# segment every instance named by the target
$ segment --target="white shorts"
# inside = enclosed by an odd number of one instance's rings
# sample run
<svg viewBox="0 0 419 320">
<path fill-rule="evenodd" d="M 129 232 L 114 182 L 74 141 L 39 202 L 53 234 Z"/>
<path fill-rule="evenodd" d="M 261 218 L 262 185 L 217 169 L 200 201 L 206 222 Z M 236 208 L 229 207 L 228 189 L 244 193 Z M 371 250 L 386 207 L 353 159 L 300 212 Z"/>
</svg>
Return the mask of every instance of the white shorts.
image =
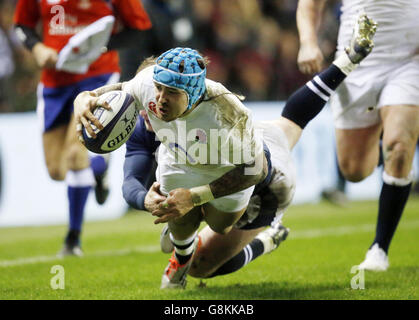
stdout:
<svg viewBox="0 0 419 320">
<path fill-rule="evenodd" d="M 419 105 L 419 57 L 418 55 L 408 61 L 393 63 L 388 63 L 378 66 L 363 67 L 362 65 L 352 72 L 338 88 L 330 101 L 333 113 L 335 127 L 339 129 L 353 129 L 371 127 L 381 121 L 379 109 L 384 106 L 397 105 Z"/>
<path fill-rule="evenodd" d="M 158 159 L 158 166 L 156 172 L 156 179 L 161 185 L 160 189 L 163 194 L 167 195 L 172 190 L 178 188 L 190 188 L 208 184 L 219 177 L 219 172 L 215 173 L 209 166 L 208 169 L 200 167 L 194 168 L 176 164 L 172 159 L 168 151 L 162 143 L 159 148 Z M 212 205 L 217 209 L 224 212 L 237 212 L 247 207 L 249 201 L 255 187 L 253 186 L 239 192 L 226 196 L 215 199 L 209 202 Z"/>
</svg>

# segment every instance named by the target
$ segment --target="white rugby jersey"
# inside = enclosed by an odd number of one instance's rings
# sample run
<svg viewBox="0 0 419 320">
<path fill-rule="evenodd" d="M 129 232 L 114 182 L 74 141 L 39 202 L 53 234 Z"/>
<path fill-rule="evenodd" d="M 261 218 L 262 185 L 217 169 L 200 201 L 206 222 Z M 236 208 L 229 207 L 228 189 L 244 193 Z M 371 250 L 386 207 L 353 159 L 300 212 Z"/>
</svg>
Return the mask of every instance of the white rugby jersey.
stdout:
<svg viewBox="0 0 419 320">
<path fill-rule="evenodd" d="M 157 118 L 153 110 L 157 105 L 155 88 L 153 81 L 153 66 L 150 66 L 139 73 L 130 81 L 123 85 L 123 90 L 129 93 L 136 99 L 137 107 L 143 108 L 147 111 L 150 121 L 158 139 L 162 142 L 159 152 L 159 173 L 168 179 L 161 181 L 163 189 L 168 191 L 177 187 L 190 187 L 209 183 L 232 169 L 235 165 L 250 162 L 263 153 L 263 147 L 262 138 L 258 135 L 253 126 L 251 113 L 234 94 L 230 93 L 222 84 L 206 79 L 206 92 L 204 100 L 194 110 L 184 117 L 179 118 L 170 122 L 165 122 Z M 172 179 L 168 176 L 178 175 L 178 179 Z M 185 177 L 185 173 L 191 174 Z"/>
<path fill-rule="evenodd" d="M 375 46 L 372 52 L 362 63 L 363 66 L 377 65 L 389 61 L 400 61 L 413 57 L 419 48 L 419 0 L 342 0 L 342 7 L 341 24 L 338 39 L 338 55 L 349 45 L 354 25 L 360 13 L 365 13 L 379 24 L 374 39 Z"/>
</svg>

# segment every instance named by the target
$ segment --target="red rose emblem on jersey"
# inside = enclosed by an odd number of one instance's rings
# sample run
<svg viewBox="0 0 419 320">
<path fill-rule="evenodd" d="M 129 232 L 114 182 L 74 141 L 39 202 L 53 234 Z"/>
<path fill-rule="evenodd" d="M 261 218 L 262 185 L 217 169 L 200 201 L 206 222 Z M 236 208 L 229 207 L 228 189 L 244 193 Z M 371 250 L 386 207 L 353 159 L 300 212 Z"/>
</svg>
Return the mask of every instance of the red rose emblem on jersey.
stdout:
<svg viewBox="0 0 419 320">
<path fill-rule="evenodd" d="M 156 104 L 152 101 L 150 101 L 148 105 L 149 110 L 156 114 L 157 113 Z"/>
<path fill-rule="evenodd" d="M 195 140 L 196 142 L 203 143 L 203 144 L 207 143 L 207 136 L 205 132 L 206 131 L 200 130 L 202 129 L 197 129 L 196 134 Z"/>
</svg>

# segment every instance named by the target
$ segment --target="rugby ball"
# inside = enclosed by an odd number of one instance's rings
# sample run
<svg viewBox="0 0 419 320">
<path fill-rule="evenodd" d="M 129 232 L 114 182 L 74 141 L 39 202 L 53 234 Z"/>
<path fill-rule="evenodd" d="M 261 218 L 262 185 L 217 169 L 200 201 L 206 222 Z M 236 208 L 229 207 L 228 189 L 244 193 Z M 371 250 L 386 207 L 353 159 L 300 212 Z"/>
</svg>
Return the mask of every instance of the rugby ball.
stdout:
<svg viewBox="0 0 419 320">
<path fill-rule="evenodd" d="M 104 94 L 99 97 L 98 106 L 93 112 L 94 116 L 100 121 L 104 128 L 101 130 L 97 129 L 92 123 L 91 126 L 96 134 L 96 138 L 92 138 L 85 128 L 82 129 L 82 133 L 86 148 L 92 152 L 102 154 L 111 152 L 122 146 L 129 138 L 134 131 L 139 112 L 136 108 L 134 98 L 129 94 L 123 91 L 111 91 Z M 106 101 L 111 108 L 111 110 L 107 110 L 100 105 Z"/>
</svg>

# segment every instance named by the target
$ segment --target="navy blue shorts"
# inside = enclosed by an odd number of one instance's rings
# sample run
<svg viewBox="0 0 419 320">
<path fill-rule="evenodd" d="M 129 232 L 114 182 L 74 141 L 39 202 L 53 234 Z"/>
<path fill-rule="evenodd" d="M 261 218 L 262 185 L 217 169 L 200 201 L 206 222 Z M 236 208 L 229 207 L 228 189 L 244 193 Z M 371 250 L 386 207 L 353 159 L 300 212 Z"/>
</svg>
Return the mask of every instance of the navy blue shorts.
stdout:
<svg viewBox="0 0 419 320">
<path fill-rule="evenodd" d="M 42 122 L 42 126 L 43 132 L 46 132 L 61 125 L 67 124 L 70 122 L 73 111 L 73 103 L 78 94 L 83 91 L 90 91 L 107 84 L 114 83 L 119 80 L 119 73 L 110 73 L 85 79 L 77 83 L 67 86 L 52 88 L 44 87 L 42 83 L 38 84 L 37 97 L 38 95 L 37 111 L 38 115 Z"/>
</svg>

